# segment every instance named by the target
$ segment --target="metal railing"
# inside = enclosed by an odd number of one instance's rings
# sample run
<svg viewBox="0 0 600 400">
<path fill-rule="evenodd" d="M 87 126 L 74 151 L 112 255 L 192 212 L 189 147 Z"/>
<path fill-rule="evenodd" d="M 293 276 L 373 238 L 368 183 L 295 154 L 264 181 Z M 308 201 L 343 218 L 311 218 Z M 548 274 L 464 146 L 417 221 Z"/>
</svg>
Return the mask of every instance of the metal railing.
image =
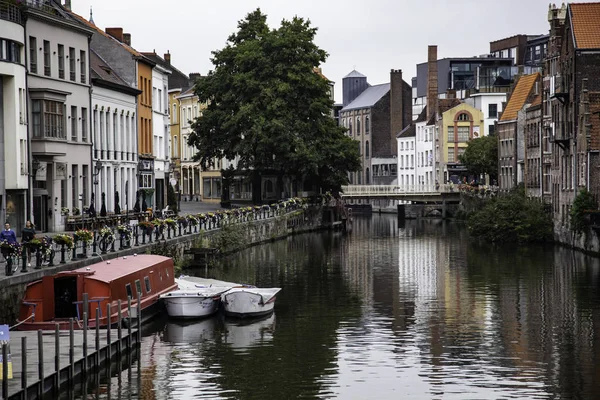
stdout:
<svg viewBox="0 0 600 400">
<path fill-rule="evenodd" d="M 346 197 L 357 196 L 390 196 L 407 194 L 414 195 L 438 195 L 442 193 L 458 192 L 457 185 L 445 184 L 442 185 L 350 185 L 342 187 L 343 194 L 342 195 Z"/>
<path fill-rule="evenodd" d="M 19 24 L 24 26 L 24 20 L 19 6 L 10 2 L 0 1 L 0 19 Z"/>
</svg>

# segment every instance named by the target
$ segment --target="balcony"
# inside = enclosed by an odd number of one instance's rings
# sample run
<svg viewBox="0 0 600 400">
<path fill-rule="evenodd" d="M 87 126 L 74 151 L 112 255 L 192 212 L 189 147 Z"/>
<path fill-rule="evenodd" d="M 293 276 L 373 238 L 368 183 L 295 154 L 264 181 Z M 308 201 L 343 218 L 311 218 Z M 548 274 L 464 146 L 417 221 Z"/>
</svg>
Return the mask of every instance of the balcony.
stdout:
<svg viewBox="0 0 600 400">
<path fill-rule="evenodd" d="M 564 81 L 562 77 L 558 74 L 550 77 L 549 87 L 550 91 L 550 98 L 559 100 L 564 105 L 568 100 L 569 94 L 567 88 L 564 87 Z"/>
<path fill-rule="evenodd" d="M 25 22 L 22 16 L 21 7 L 16 1 L 0 1 L 0 19 L 16 23 L 24 26 Z"/>
<path fill-rule="evenodd" d="M 565 151 L 569 145 L 571 139 L 573 139 L 572 127 L 572 123 L 569 121 L 560 121 L 555 123 L 553 132 L 552 141 L 560 146 Z"/>
</svg>

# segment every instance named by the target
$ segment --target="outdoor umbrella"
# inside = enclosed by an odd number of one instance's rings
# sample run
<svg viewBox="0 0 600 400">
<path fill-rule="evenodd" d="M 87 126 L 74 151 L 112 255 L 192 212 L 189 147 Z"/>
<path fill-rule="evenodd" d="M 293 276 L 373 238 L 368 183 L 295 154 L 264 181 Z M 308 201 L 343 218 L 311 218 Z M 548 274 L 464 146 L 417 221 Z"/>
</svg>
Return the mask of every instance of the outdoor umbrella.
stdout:
<svg viewBox="0 0 600 400">
<path fill-rule="evenodd" d="M 119 214 L 121 213 L 121 209 L 119 203 L 120 201 L 119 197 L 119 193 L 117 190 L 115 193 L 115 208 L 114 210 L 115 214 Z"/>
<path fill-rule="evenodd" d="M 102 203 L 100 212 L 100 216 L 103 217 L 107 216 L 106 206 L 105 201 L 105 196 L 106 198 L 104 191 L 101 195 Z"/>
<path fill-rule="evenodd" d="M 139 200 L 140 190 L 136 191 L 136 200 L 133 210 L 134 208 L 134 212 L 139 213 L 140 211 L 140 204 Z"/>
</svg>

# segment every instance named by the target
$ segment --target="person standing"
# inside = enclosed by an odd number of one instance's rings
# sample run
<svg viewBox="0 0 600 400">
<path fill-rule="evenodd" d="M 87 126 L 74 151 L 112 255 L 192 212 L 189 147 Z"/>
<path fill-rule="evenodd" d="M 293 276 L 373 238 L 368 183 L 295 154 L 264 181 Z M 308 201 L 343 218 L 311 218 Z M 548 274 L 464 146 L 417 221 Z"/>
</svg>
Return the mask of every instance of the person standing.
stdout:
<svg viewBox="0 0 600 400">
<path fill-rule="evenodd" d="M 10 224 L 8 222 L 6 223 L 5 224 L 5 229 L 0 232 L 0 241 L 5 241 L 10 244 L 16 244 L 17 242 L 17 238 L 15 232 L 10 228 Z"/>
<path fill-rule="evenodd" d="M 35 238 L 36 233 L 31 221 L 28 220 L 25 227 L 23 228 L 21 238 L 23 246 L 24 245 L 28 243 Z M 31 248 L 28 246 L 26 246 L 27 250 L 28 264 L 26 266 L 31 267 L 30 261 L 31 259 Z"/>
</svg>

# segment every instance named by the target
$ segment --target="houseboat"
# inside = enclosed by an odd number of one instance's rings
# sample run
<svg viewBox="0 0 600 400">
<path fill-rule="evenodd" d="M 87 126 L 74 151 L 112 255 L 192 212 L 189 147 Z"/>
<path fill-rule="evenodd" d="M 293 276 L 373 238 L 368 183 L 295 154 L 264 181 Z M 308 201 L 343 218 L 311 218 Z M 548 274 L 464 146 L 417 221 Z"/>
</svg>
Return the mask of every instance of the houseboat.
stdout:
<svg viewBox="0 0 600 400">
<path fill-rule="evenodd" d="M 83 314 L 87 311 L 89 327 L 96 327 L 96 313 L 98 312 L 99 325 L 115 324 L 118 320 L 118 300 L 121 300 L 122 316 L 129 319 L 138 317 L 138 306 L 137 301 L 139 293 L 142 323 L 159 311 L 159 296 L 177 289 L 174 277 L 174 264 L 171 258 L 154 255 L 133 255 L 100 262 L 89 266 L 44 277 L 40 280 L 28 285 L 20 309 L 18 330 L 54 329 L 57 322 L 61 329 L 68 329 L 70 318 L 75 320 L 75 328 L 81 328 L 83 324 Z M 128 316 L 128 299 L 131 299 L 132 313 Z M 87 293 L 88 301 L 87 310 L 84 303 L 84 293 Z M 107 304 L 111 304 L 111 315 L 107 316 Z"/>
</svg>

